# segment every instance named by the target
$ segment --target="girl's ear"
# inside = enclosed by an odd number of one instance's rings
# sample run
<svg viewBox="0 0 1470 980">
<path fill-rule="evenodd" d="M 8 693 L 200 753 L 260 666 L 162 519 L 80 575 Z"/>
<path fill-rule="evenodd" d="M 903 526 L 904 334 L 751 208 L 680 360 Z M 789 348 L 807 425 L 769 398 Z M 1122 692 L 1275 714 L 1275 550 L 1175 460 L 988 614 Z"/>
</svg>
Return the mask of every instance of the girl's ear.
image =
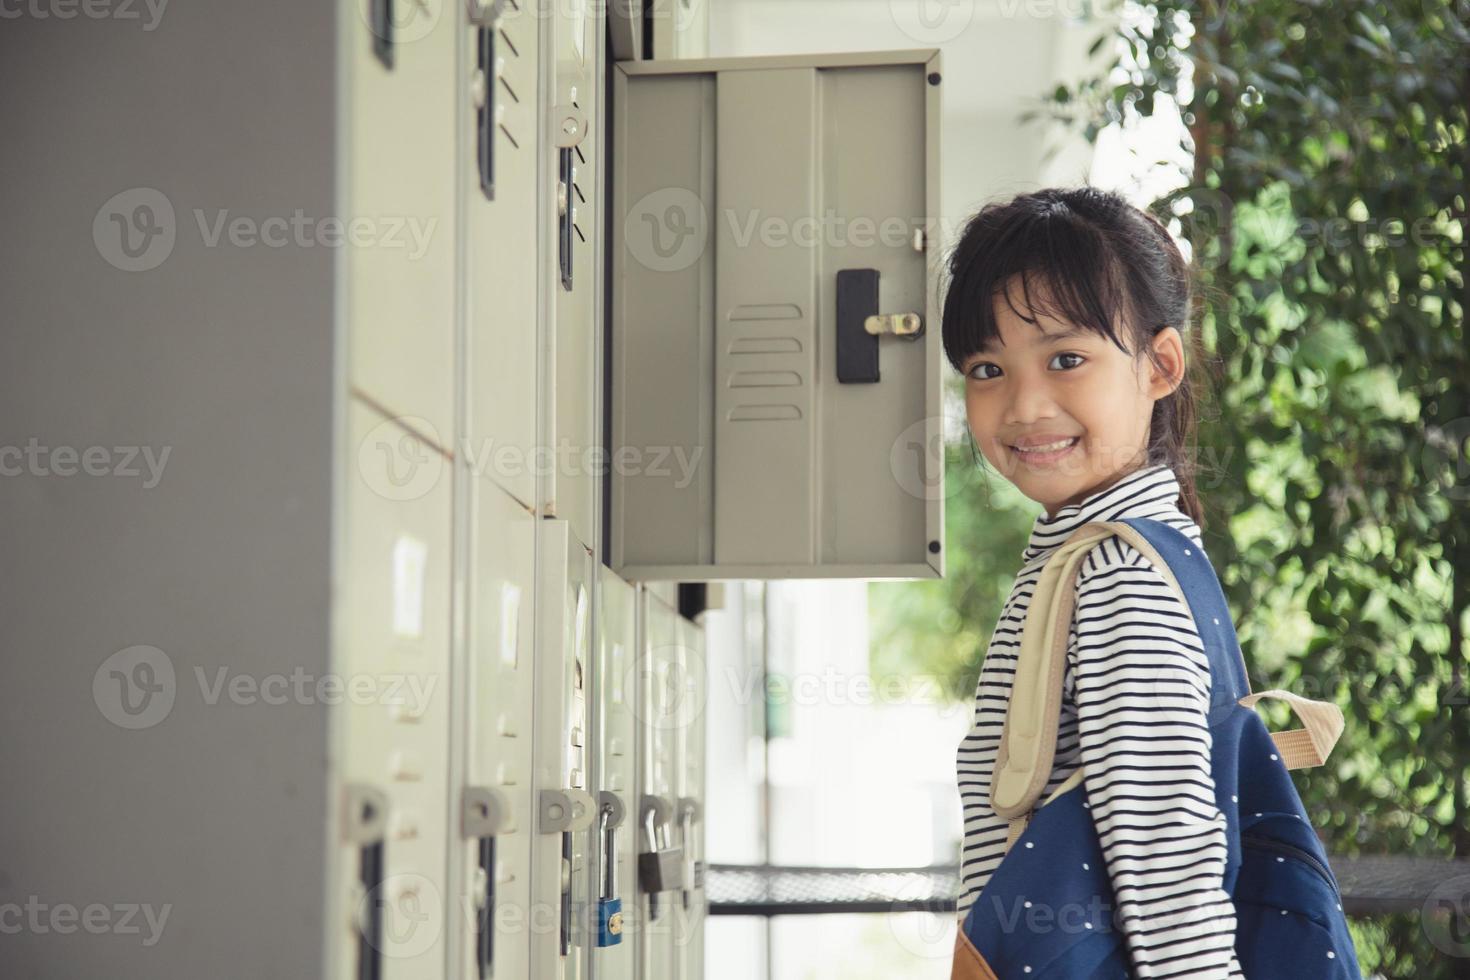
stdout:
<svg viewBox="0 0 1470 980">
<path fill-rule="evenodd" d="M 1174 326 L 1166 326 L 1155 335 L 1151 343 L 1154 356 L 1150 361 L 1150 372 L 1149 395 L 1156 400 L 1171 394 L 1182 382 L 1185 372 L 1185 355 L 1181 334 Z"/>
</svg>

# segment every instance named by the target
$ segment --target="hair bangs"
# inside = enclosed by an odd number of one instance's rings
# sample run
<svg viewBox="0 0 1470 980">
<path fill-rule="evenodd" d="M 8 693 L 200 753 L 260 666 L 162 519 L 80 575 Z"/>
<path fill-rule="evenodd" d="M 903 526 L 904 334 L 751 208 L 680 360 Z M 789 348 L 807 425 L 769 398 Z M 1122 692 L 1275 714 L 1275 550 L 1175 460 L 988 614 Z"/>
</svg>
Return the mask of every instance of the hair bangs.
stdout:
<svg viewBox="0 0 1470 980">
<path fill-rule="evenodd" d="M 972 355 L 1001 344 L 996 314 L 999 302 L 1005 302 L 1018 317 L 1035 326 L 1040 315 L 1089 329 L 1128 352 L 1118 330 L 1127 314 L 1125 277 L 1101 232 L 1066 207 L 1036 212 L 1015 211 L 999 216 L 978 213 L 971 222 L 1000 218 L 982 234 L 968 234 L 965 239 L 979 244 L 968 253 L 958 248 L 950 262 L 951 284 L 942 318 L 946 349 L 957 372 Z"/>
</svg>

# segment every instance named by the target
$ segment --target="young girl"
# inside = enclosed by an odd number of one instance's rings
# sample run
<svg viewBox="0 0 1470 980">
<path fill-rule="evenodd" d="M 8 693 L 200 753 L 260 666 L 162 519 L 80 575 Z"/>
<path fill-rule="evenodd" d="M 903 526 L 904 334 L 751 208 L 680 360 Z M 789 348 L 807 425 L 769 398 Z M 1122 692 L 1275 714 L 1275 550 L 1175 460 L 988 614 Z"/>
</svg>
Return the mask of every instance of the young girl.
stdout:
<svg viewBox="0 0 1470 980">
<path fill-rule="evenodd" d="M 985 460 L 1046 511 L 1036 518 L 1018 573 L 987 650 L 977 688 L 973 726 L 957 750 L 957 774 L 964 815 L 959 918 L 962 923 L 1004 854 L 1008 823 L 990 807 L 989 792 L 1030 596 L 1048 556 L 1077 528 L 1092 521 L 1146 516 L 1172 524 L 1202 548 L 1201 513 L 1188 458 L 1196 414 L 1185 354 L 1192 293 L 1188 267 L 1163 225 L 1114 193 L 1082 188 L 1043 190 L 986 206 L 969 221 L 950 258 L 942 330 L 947 358 L 964 377 L 969 428 Z M 1113 536 L 1093 547 L 1078 576 L 1055 764 L 1043 800 L 1079 767 L 1117 902 L 1112 923 L 1123 932 L 1134 977 L 1203 980 L 1243 976 L 1234 953 L 1235 911 L 1222 885 L 1226 856 L 1226 817 L 1217 809 L 1210 767 L 1209 663 L 1186 606 L 1155 567 L 1131 545 Z"/>
</svg>

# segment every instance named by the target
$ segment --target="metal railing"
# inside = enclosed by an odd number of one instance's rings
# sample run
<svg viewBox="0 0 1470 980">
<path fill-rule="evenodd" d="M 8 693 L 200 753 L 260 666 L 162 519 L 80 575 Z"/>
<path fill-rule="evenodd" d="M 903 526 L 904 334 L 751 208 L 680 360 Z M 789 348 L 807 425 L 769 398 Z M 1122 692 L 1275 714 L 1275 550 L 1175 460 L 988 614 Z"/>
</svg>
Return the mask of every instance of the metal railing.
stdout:
<svg viewBox="0 0 1470 980">
<path fill-rule="evenodd" d="M 714 864 L 708 867 L 705 882 L 710 914 L 770 916 L 774 915 L 957 911 L 958 866 L 871 869 L 843 867 L 761 866 Z M 1344 912 L 1355 917 L 1421 909 L 1439 885 L 1449 879 L 1470 875 L 1470 860 L 1387 856 L 1331 857 L 1330 864 L 1342 892 Z"/>
</svg>

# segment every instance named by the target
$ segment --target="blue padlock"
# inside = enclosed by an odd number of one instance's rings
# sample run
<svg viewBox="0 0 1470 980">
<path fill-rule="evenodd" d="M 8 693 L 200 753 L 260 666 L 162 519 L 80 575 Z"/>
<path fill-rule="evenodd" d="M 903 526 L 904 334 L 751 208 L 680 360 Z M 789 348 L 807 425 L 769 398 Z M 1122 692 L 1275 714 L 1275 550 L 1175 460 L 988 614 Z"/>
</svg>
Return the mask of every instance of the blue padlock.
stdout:
<svg viewBox="0 0 1470 980">
<path fill-rule="evenodd" d="M 602 889 L 598 904 L 597 923 L 597 947 L 606 947 L 620 944 L 622 940 L 622 911 L 621 900 L 617 895 L 616 827 L 620 823 L 623 809 L 620 800 L 615 794 L 604 791 L 601 795 L 599 822 L 603 837 L 602 858 L 603 862 Z"/>
</svg>

